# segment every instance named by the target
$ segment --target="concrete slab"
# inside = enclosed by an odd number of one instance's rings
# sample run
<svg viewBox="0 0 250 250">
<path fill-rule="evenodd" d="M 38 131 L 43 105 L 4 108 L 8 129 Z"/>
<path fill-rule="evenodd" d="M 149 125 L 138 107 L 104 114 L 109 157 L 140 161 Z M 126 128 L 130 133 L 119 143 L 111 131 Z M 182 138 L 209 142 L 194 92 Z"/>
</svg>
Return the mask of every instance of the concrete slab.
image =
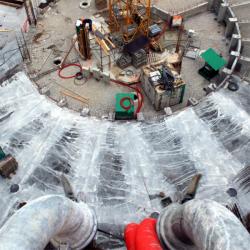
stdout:
<svg viewBox="0 0 250 250">
<path fill-rule="evenodd" d="M 183 0 L 178 0 L 180 1 L 172 0 L 153 0 L 152 3 L 153 4 L 162 9 L 172 14 L 181 13 L 179 12 L 184 12 L 189 9 L 190 9 L 203 3 L 207 3 L 207 1 L 205 0 L 187 0 L 189 1 Z"/>
<path fill-rule="evenodd" d="M 205 50 L 211 47 L 219 53 L 227 60 L 228 48 L 226 45 L 226 41 L 223 37 L 224 31 L 224 26 L 218 24 L 214 18 L 214 14 L 207 12 L 195 16 L 185 21 L 185 29 L 193 29 L 196 33 L 195 40 L 200 41 L 195 43 L 199 45 L 201 50 Z M 182 74 L 184 80 L 187 84 L 186 92 L 183 104 L 180 106 L 185 107 L 189 98 L 193 97 L 198 100 L 199 100 L 205 96 L 203 89 L 208 86 L 209 82 L 199 75 L 198 71 L 204 64 L 203 60 L 199 59 L 194 60 L 186 58 L 184 58 L 183 61 L 181 74 Z M 213 81 L 217 81 L 214 78 Z"/>
<path fill-rule="evenodd" d="M 249 13 L 250 11 L 250 2 L 249 2 L 246 4 L 233 7 L 231 7 L 233 12 L 234 12 L 239 21 L 241 20 L 250 19 Z"/>
</svg>

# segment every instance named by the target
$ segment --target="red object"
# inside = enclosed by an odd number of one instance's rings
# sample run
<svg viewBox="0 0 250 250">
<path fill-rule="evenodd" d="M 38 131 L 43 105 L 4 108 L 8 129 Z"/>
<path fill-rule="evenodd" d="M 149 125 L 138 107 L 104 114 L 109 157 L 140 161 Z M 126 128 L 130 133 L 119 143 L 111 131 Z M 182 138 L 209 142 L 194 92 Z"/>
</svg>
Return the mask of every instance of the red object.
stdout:
<svg viewBox="0 0 250 250">
<path fill-rule="evenodd" d="M 64 65 L 60 70 L 59 68 L 58 75 L 59 77 L 63 79 L 68 79 L 75 78 L 76 75 L 79 71 L 77 71 L 76 74 L 70 76 L 64 76 L 61 74 L 64 69 L 70 67 L 78 67 L 80 69 L 80 72 L 82 72 L 82 68 L 80 64 L 66 64 L 68 65 Z"/>
<path fill-rule="evenodd" d="M 28 19 L 26 19 L 22 27 L 22 31 L 26 33 L 28 32 L 28 25 L 29 27 Z"/>
<path fill-rule="evenodd" d="M 132 223 L 128 225 L 127 225 L 125 229 L 125 242 L 128 250 L 136 250 L 136 236 L 137 230 L 139 226 L 138 224 Z"/>
<path fill-rule="evenodd" d="M 163 250 L 160 244 L 156 231 L 156 219 L 150 218 L 146 218 L 148 219 L 143 220 L 139 226 L 138 230 L 137 228 L 136 243 L 136 250 Z"/>
<path fill-rule="evenodd" d="M 143 95 L 141 91 L 138 87 L 135 87 L 125 83 L 121 82 L 117 80 L 111 79 L 110 81 L 120 85 L 123 86 L 130 88 L 136 91 L 138 99 L 138 106 L 136 112 L 137 115 L 140 111 L 142 107 L 143 103 Z"/>
<path fill-rule="evenodd" d="M 128 225 L 125 230 L 125 239 L 126 245 L 128 250 L 163 250 L 163 248 L 162 248 L 156 232 L 156 219 L 150 218 L 148 218 L 144 220 L 138 225 L 133 223 Z"/>
<path fill-rule="evenodd" d="M 120 104 L 123 109 L 127 111 L 131 108 L 134 103 L 134 101 L 129 97 L 125 97 L 120 100 Z M 127 106 L 126 107 L 124 103 L 125 101 L 129 101 L 129 105 Z"/>
<path fill-rule="evenodd" d="M 135 87 L 125 83 L 118 81 L 119 80 L 110 79 L 110 81 L 120 85 L 123 86 L 127 87 L 131 89 L 135 90 L 138 98 L 138 106 L 136 112 L 137 115 L 140 111 L 142 107 L 144 99 L 143 95 L 139 87 Z M 80 71 L 81 72 L 82 72 L 82 68 L 80 64 L 67 64 L 69 65 L 65 65 L 60 69 L 58 71 L 58 76 L 63 79 L 68 79 L 73 78 L 77 75 L 76 74 L 71 76 L 64 76 L 61 74 L 64 69 L 72 66 L 79 67 Z"/>
</svg>

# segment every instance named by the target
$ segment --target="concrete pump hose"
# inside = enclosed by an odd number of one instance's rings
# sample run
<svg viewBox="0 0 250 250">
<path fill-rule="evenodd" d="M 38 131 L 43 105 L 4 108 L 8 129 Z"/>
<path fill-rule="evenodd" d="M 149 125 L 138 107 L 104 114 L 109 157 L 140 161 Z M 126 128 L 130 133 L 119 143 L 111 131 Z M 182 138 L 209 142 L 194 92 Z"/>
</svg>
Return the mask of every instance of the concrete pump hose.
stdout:
<svg viewBox="0 0 250 250">
<path fill-rule="evenodd" d="M 90 243 L 94 237 L 97 229 L 97 223 L 95 215 L 86 203 L 77 203 L 63 196 L 55 195 L 47 195 L 32 201 L 16 212 L 3 226 L 0 230 L 0 250 L 8 250 L 12 249 L 25 250 L 43 250 L 52 238 L 54 242 L 67 243 L 71 249 L 82 249 Z"/>
<path fill-rule="evenodd" d="M 234 250 L 232 249 L 246 250 L 250 249 L 250 235 L 238 218 L 224 206 L 212 200 L 198 200 L 194 199 L 182 205 L 175 202 L 164 209 L 158 218 L 157 227 L 157 232 L 162 244 L 166 249 L 177 250 Z"/>
</svg>

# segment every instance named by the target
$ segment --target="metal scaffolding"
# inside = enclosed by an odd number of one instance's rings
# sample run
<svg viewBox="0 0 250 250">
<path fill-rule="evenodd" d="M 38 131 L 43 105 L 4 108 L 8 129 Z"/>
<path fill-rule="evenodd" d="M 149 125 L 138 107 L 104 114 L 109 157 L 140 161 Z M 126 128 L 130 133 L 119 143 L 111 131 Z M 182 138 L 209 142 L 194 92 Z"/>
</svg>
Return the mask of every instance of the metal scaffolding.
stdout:
<svg viewBox="0 0 250 250">
<path fill-rule="evenodd" d="M 148 32 L 150 23 L 151 15 L 151 10 L 150 8 L 151 4 L 151 0 L 109 0 L 109 20 L 110 30 L 113 32 L 122 32 L 125 43 L 131 41 L 135 36 L 135 35 L 139 33 L 148 36 Z"/>
</svg>

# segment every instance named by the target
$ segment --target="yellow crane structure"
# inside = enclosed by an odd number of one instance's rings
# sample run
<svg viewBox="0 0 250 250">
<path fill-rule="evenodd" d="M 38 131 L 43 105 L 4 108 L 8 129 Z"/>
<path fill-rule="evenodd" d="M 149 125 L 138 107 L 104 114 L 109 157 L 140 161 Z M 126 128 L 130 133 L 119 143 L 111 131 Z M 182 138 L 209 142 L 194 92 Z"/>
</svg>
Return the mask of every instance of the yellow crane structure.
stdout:
<svg viewBox="0 0 250 250">
<path fill-rule="evenodd" d="M 109 25 L 111 32 L 121 32 L 123 35 L 124 41 L 127 42 L 131 41 L 137 34 L 141 34 L 147 36 L 148 36 L 150 23 L 151 19 L 151 0 L 109 0 Z"/>
</svg>

